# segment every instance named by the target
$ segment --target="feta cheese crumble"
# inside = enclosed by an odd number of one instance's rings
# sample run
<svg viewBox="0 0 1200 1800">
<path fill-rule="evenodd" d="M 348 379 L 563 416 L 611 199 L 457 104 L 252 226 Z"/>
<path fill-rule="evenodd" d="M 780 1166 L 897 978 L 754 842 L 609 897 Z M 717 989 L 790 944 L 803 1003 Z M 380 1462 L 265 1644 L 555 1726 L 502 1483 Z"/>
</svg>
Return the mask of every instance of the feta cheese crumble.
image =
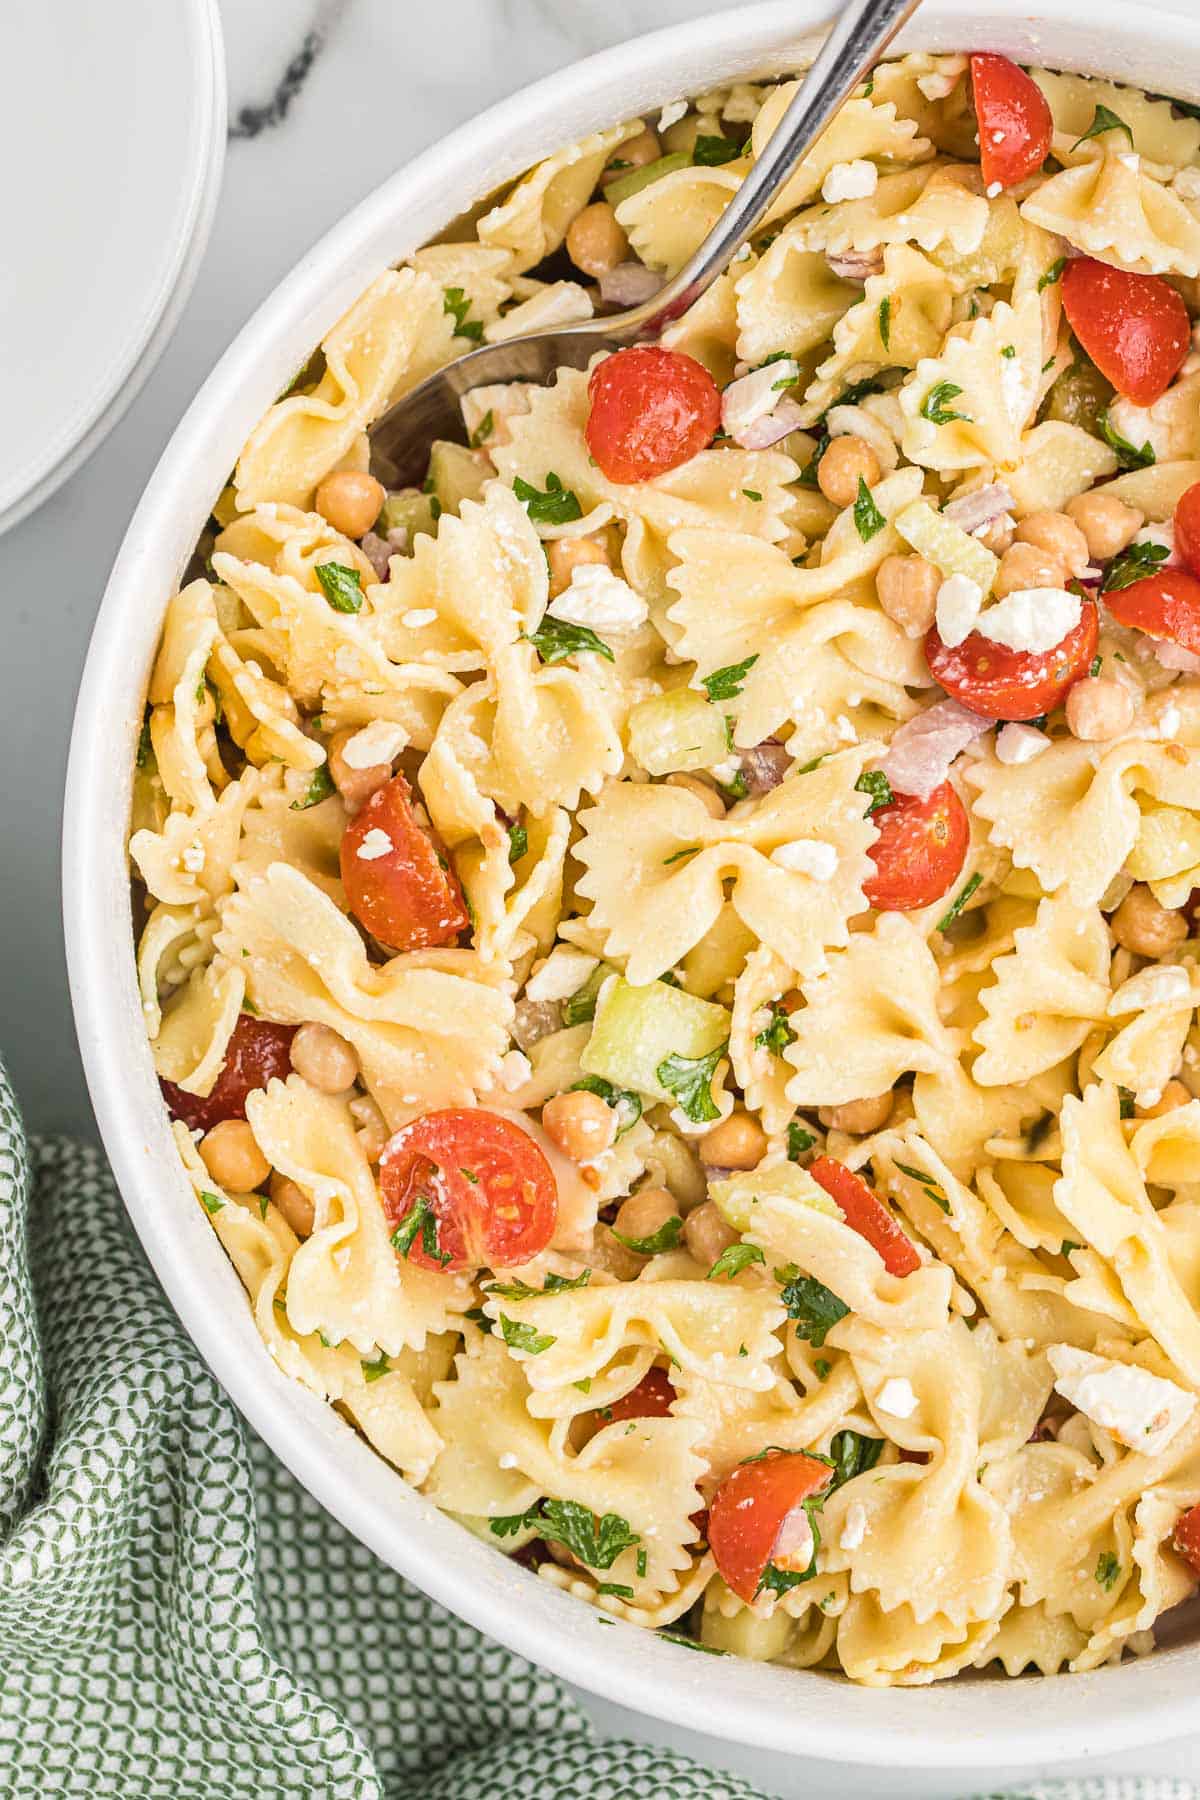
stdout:
<svg viewBox="0 0 1200 1800">
<path fill-rule="evenodd" d="M 598 965 L 598 958 L 571 947 L 557 944 L 550 954 L 532 973 L 525 985 L 525 998 L 537 1002 L 554 1002 L 569 998 L 581 989 Z"/>
<path fill-rule="evenodd" d="M 951 648 L 958 647 L 974 629 L 982 606 L 983 592 L 979 584 L 964 574 L 954 574 L 945 579 L 939 586 L 936 602 L 936 620 L 938 632 L 944 644 Z"/>
<path fill-rule="evenodd" d="M 680 99 L 668 103 L 662 108 L 657 124 L 657 132 L 662 133 L 685 116 L 688 110 L 688 103 L 686 99 Z"/>
<path fill-rule="evenodd" d="M 1009 766 L 1021 765 L 1030 762 L 1050 747 L 1051 740 L 1038 728 L 1019 722 L 1010 722 L 1003 725 L 997 734 L 995 748 L 997 759 L 1003 764 Z"/>
<path fill-rule="evenodd" d="M 855 159 L 848 162 L 833 165 L 825 175 L 821 189 L 823 199 L 831 203 L 866 198 L 875 193 L 878 182 L 878 171 L 874 163 L 865 159 Z"/>
<path fill-rule="evenodd" d="M 548 605 L 547 611 L 551 617 L 564 622 L 592 629 L 600 633 L 633 631 L 646 622 L 649 607 L 623 578 L 616 575 L 605 563 L 577 564 L 568 588 Z"/>
<path fill-rule="evenodd" d="M 401 624 L 408 629 L 420 629 L 435 622 L 438 616 L 436 609 L 432 608 L 412 608 L 401 615 Z"/>
<path fill-rule="evenodd" d="M 1015 590 L 981 613 L 976 628 L 982 636 L 1011 650 L 1040 653 L 1053 649 L 1078 625 L 1081 613 L 1080 597 L 1063 589 L 1045 587 Z"/>
<path fill-rule="evenodd" d="M 770 854 L 772 862 L 790 871 L 799 872 L 818 880 L 829 880 L 835 872 L 838 862 L 838 854 L 835 846 L 823 840 L 805 840 L 801 839 L 780 845 Z"/>
<path fill-rule="evenodd" d="M 394 848 L 392 841 L 385 831 L 377 827 L 373 827 L 367 832 L 357 850 L 358 859 L 368 861 L 376 860 L 389 854 Z"/>
<path fill-rule="evenodd" d="M 408 735 L 401 726 L 390 720 L 374 720 L 359 730 L 345 744 L 342 751 L 342 759 L 350 769 L 360 770 L 391 763 L 407 745 Z"/>
<path fill-rule="evenodd" d="M 501 1059 L 498 1070 L 499 1085 L 508 1093 L 517 1092 L 532 1076 L 532 1066 L 527 1056 L 519 1050 L 511 1050 Z"/>
<path fill-rule="evenodd" d="M 1047 1356 L 1054 1373 L 1055 1390 L 1121 1444 L 1146 1456 L 1158 1456 L 1192 1416 L 1196 1403 L 1196 1396 L 1136 1365 L 1120 1363 L 1061 1343 L 1048 1347 Z"/>
<path fill-rule="evenodd" d="M 865 1538 L 868 1521 L 866 1509 L 861 1501 L 855 1500 L 848 1505 L 845 1519 L 839 1540 L 840 1548 L 845 1551 L 853 1551 L 861 1546 Z"/>
<path fill-rule="evenodd" d="M 901 1377 L 891 1377 L 886 1380 L 876 1394 L 875 1404 L 878 1409 L 900 1419 L 907 1419 L 916 1412 L 918 1400 L 909 1379 Z"/>
</svg>

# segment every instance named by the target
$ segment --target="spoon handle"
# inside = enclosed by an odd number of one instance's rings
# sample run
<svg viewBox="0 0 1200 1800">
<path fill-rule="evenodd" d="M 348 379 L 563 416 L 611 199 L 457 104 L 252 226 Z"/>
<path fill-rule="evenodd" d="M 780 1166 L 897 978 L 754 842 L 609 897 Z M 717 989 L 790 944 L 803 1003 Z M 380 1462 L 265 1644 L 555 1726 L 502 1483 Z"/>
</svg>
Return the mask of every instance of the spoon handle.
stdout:
<svg viewBox="0 0 1200 1800">
<path fill-rule="evenodd" d="M 684 267 L 649 301 L 616 320 L 603 321 L 610 333 L 633 341 L 654 336 L 684 313 L 728 266 L 736 251 L 756 232 L 799 161 L 915 9 L 920 0 L 848 0 L 770 139 L 711 232 Z"/>
</svg>

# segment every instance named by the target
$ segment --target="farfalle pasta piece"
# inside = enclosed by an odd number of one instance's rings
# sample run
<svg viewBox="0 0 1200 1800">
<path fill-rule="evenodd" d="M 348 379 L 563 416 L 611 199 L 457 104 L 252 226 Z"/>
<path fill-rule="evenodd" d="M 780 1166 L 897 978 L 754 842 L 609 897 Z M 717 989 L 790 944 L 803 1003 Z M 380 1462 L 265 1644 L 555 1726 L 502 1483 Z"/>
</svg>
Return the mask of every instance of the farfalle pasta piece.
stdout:
<svg viewBox="0 0 1200 1800">
<path fill-rule="evenodd" d="M 900 116 L 891 101 L 876 105 L 867 97 L 854 97 L 844 103 L 832 121 L 798 163 L 796 169 L 770 208 L 764 223 L 770 224 L 805 205 L 820 191 L 824 179 L 835 165 L 868 159 L 893 164 L 917 163 L 933 155 L 932 145 L 918 136 L 916 123 Z M 794 80 L 775 87 L 756 116 L 750 135 L 754 157 L 760 157 L 800 84 Z"/>
<path fill-rule="evenodd" d="M 1013 497 L 1013 516 L 1021 519 L 1036 511 L 1064 509 L 1069 501 L 1088 490 L 1098 480 L 1115 474 L 1118 466 L 1116 455 L 1109 446 L 1079 426 L 1060 420 L 1046 420 L 1026 432 L 1021 441 L 1019 463 L 1002 471 L 1003 481 Z"/>
<path fill-rule="evenodd" d="M 561 246 L 570 223 L 588 202 L 602 170 L 622 141 L 641 132 L 640 120 L 596 132 L 552 154 L 520 178 L 503 200 L 480 218 L 477 228 L 480 243 L 509 253 L 509 272 L 522 275 Z"/>
<path fill-rule="evenodd" d="M 386 271 L 377 278 L 322 341 L 325 368 L 314 390 L 283 397 L 270 408 L 248 439 L 233 476 L 238 508 L 244 511 L 265 500 L 307 507 L 318 483 L 348 454 L 358 437 L 398 395 L 451 356 L 453 329 L 441 289 L 429 276 L 410 270 Z"/>
<path fill-rule="evenodd" d="M 497 319 L 501 308 L 513 295 L 514 261 L 512 251 L 504 245 L 467 242 L 448 242 L 428 245 L 408 257 L 408 265 L 421 274 L 429 276 L 445 294 L 454 289 L 466 299 L 467 307 L 464 317 L 488 325 Z"/>
<path fill-rule="evenodd" d="M 708 1648 L 758 1661 L 775 1662 L 793 1669 L 822 1666 L 833 1652 L 839 1617 L 846 1603 L 844 1577 L 822 1577 L 819 1582 L 791 1589 L 767 1615 L 761 1607 L 747 1607 L 717 1575 L 707 1587 L 700 1627 L 700 1642 Z"/>
<path fill-rule="evenodd" d="M 245 990 L 244 972 L 221 957 L 194 971 L 163 1013 L 153 1044 L 156 1074 L 195 1095 L 208 1096 L 224 1064 L 227 1047 L 241 1009 Z"/>
<path fill-rule="evenodd" d="M 626 233 L 633 251 L 642 263 L 669 276 L 679 270 L 712 229 L 736 193 L 747 165 L 743 163 L 740 171 L 733 166 L 713 167 L 691 165 L 673 170 L 621 202 L 616 209 L 616 219 Z"/>
<path fill-rule="evenodd" d="M 1020 205 L 1025 218 L 1062 237 L 1077 250 L 1133 272 L 1190 276 L 1200 275 L 1200 217 L 1175 192 L 1149 173 L 1136 154 L 1128 154 L 1122 137 L 1117 153 L 1107 150 L 1100 156 L 1048 178 Z"/>
<path fill-rule="evenodd" d="M 1187 167 L 1200 161 L 1200 123 L 1176 110 L 1170 100 L 1153 98 L 1138 88 L 1095 77 L 1036 68 L 1030 72 L 1049 104 L 1053 120 L 1052 150 L 1057 161 L 1065 166 L 1096 159 L 1103 151 L 1095 138 L 1086 138 L 1100 106 L 1120 120 L 1127 129 L 1116 140 L 1123 151 L 1131 151 L 1150 162 L 1170 168 Z"/>
<path fill-rule="evenodd" d="M 906 422 L 901 444 L 906 456 L 920 465 L 943 472 L 1016 463 L 1020 460 L 1022 434 L 1031 421 L 1038 394 L 1043 354 L 1041 307 L 1036 293 L 1026 295 L 1014 305 L 1000 300 L 989 315 L 953 329 L 938 355 L 922 359 L 900 390 L 900 402 Z"/>
<path fill-rule="evenodd" d="M 704 1428 L 695 1448 L 706 1459 L 711 1476 L 722 1480 L 735 1466 L 772 1447 L 790 1450 L 811 1450 L 828 1443 L 835 1431 L 841 1428 L 862 1404 L 857 1379 L 848 1357 L 826 1357 L 832 1366 L 824 1381 L 815 1383 L 812 1391 L 802 1395 L 791 1382 L 779 1376 L 764 1390 L 737 1386 L 690 1371 L 672 1369 L 671 1378 L 677 1395 L 672 1404 L 673 1415 L 698 1420 Z"/>
<path fill-rule="evenodd" d="M 779 1002 L 794 985 L 795 975 L 788 965 L 766 945 L 759 945 L 747 956 L 744 968 L 735 980 L 730 1035 L 730 1056 L 735 1078 L 743 1090 L 748 1108 L 757 1114 L 768 1136 L 783 1130 L 795 1111 L 785 1092 L 790 1072 L 781 1055 L 781 1043 L 787 1040 L 786 1016 Z"/>
<path fill-rule="evenodd" d="M 183 986 L 193 972 L 210 962 L 213 954 L 212 939 L 217 927 L 215 915 L 201 904 L 177 908 L 161 903 L 151 911 L 138 941 L 137 960 L 138 987 L 148 1036 L 152 1043 L 158 1035 L 162 1020 L 161 1000 Z"/>
<path fill-rule="evenodd" d="M 865 907 L 861 889 L 872 868 L 867 851 L 875 835 L 854 785 L 865 760 L 865 750 L 843 751 L 806 774 L 793 776 L 764 796 L 715 821 L 695 794 L 673 786 L 613 782 L 579 818 L 585 833 L 574 851 L 585 870 L 576 887 L 593 905 L 591 921 L 605 936 L 606 954 L 626 957 L 626 975 L 635 985 L 652 981 L 672 967 L 717 919 L 729 884 L 729 904 L 753 933 L 798 971 L 814 972 L 825 966 L 827 948 L 847 943 L 847 919 Z M 783 846 L 819 842 L 837 861 L 826 878 L 804 873 L 792 851 L 777 855 Z"/>
<path fill-rule="evenodd" d="M 852 252 L 867 256 L 887 244 L 912 243 L 928 254 L 945 246 L 960 257 L 978 252 L 989 224 L 989 202 L 967 185 L 975 172 L 967 165 L 932 164 L 881 175 L 871 197 L 816 206 L 798 214 L 784 231 L 794 233 L 798 246 L 837 257 Z"/>
<path fill-rule="evenodd" d="M 981 1051 L 973 1066 L 973 1078 L 984 1085 L 1023 1082 L 1061 1062 L 1082 1044 L 1090 1029 L 1105 1017 L 1110 996 L 1108 927 L 1096 906 L 1077 907 L 1064 897 L 1041 901 L 1035 924 L 1016 929 L 1013 951 L 993 965 L 994 983 L 981 991 L 980 1000 L 986 1016 L 972 1034 Z"/>
<path fill-rule="evenodd" d="M 1008 1602 L 1002 1599 L 997 1614 L 962 1627 L 941 1613 L 918 1621 L 911 1603 L 885 1611 L 873 1590 L 851 1595 L 838 1622 L 836 1652 L 843 1671 L 854 1681 L 865 1686 L 920 1686 L 947 1679 L 987 1659 Z"/>
<path fill-rule="evenodd" d="M 824 255 L 806 248 L 792 225 L 785 227 L 750 269 L 736 277 L 736 354 L 742 361 L 755 365 L 778 350 L 799 357 L 826 343 L 838 321 L 860 298 L 859 287 L 836 276 Z"/>
<path fill-rule="evenodd" d="M 279 770 L 262 771 L 249 767 L 226 786 L 213 807 L 200 814 L 177 810 L 168 814 L 159 832 L 144 828 L 135 832 L 130 840 L 130 855 L 149 892 L 157 899 L 174 906 L 210 906 L 213 901 L 233 889 L 233 870 L 244 814 L 259 793 L 279 779 Z"/>
<path fill-rule="evenodd" d="M 800 423 L 814 425 L 846 389 L 891 367 L 910 369 L 939 352 L 952 318 L 953 287 L 947 274 L 910 245 L 896 244 L 883 248 L 883 270 L 867 277 L 861 299 L 838 319 L 832 330 L 833 354 L 818 366 L 815 378 L 805 391 Z"/>
<path fill-rule="evenodd" d="M 205 670 L 220 635 L 211 585 L 199 578 L 173 597 L 167 608 L 162 640 L 148 687 L 151 741 L 159 774 L 172 805 L 198 814 L 208 811 L 215 803 L 213 774 L 217 774 L 217 792 L 226 782 L 211 732 L 211 703 L 206 690 Z"/>
<path fill-rule="evenodd" d="M 296 870 L 274 863 L 262 877 L 253 877 L 224 904 L 218 948 L 244 971 L 249 994 L 263 1016 L 287 1023 L 319 1022 L 341 1033 L 356 1049 L 366 1084 L 390 1121 L 398 1124 L 418 1110 L 471 1103 L 477 1090 L 487 1084 L 507 1047 L 512 1001 L 487 979 L 488 967 L 469 950 L 410 952 L 380 966 L 371 965 L 356 928 L 323 892 Z"/>
</svg>

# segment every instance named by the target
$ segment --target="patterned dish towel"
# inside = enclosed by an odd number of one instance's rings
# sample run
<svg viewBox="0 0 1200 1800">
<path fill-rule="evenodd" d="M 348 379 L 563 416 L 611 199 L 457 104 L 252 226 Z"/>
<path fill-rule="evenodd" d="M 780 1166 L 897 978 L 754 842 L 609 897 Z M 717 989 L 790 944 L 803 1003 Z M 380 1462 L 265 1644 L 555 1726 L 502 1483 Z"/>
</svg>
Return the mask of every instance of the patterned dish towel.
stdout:
<svg viewBox="0 0 1200 1800">
<path fill-rule="evenodd" d="M 756 1789 L 652 1746 L 601 1741 L 560 1684 L 435 1606 L 334 1523 L 248 1430 L 175 1319 L 136 1243 L 99 1150 L 65 1140 L 26 1144 L 13 1096 L 0 1065 L 0 1796 L 114 1800 L 759 1800 Z M 1200 1800 L 1191 1786 L 1169 1782 L 1092 1781 L 1031 1787 L 1039 1800 Z"/>
</svg>

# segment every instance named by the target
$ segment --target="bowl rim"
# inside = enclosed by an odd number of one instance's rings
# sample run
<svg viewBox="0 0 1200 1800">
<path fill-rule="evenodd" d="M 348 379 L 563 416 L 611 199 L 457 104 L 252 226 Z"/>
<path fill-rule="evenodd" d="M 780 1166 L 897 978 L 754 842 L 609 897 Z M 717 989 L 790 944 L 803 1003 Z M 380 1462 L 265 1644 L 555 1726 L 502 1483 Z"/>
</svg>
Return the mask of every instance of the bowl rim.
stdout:
<svg viewBox="0 0 1200 1800">
<path fill-rule="evenodd" d="M 573 1685 L 671 1725 L 792 1756 L 877 1766 L 988 1770 L 1024 1759 L 1054 1762 L 1170 1740 L 1194 1728 L 1195 1649 L 1179 1646 L 1122 1667 L 1073 1676 L 1068 1685 L 973 1678 L 916 1689 L 866 1687 L 745 1660 L 704 1658 L 595 1612 L 498 1555 L 421 1497 L 328 1406 L 276 1368 L 254 1327 L 239 1279 L 190 1194 L 159 1098 L 136 989 L 125 846 L 134 749 L 161 615 L 222 481 L 253 424 L 318 340 L 374 275 L 415 248 L 468 204 L 552 148 L 603 122 L 736 77 L 793 66 L 828 17 L 828 0 L 767 0 L 657 31 L 574 63 L 490 107 L 399 169 L 321 238 L 262 303 L 209 374 L 166 446 L 129 525 L 97 616 L 78 695 L 65 789 L 62 878 L 68 970 L 79 1045 L 101 1135 L 132 1223 L 175 1310 L 212 1371 L 250 1424 L 324 1509 L 393 1568 L 470 1624 Z M 1161 91 L 1190 69 L 1198 92 L 1200 73 L 1187 17 L 1117 0 L 1093 0 L 1084 22 L 1074 0 L 1046 0 L 1017 17 L 1002 0 L 931 0 L 901 36 L 897 49 L 984 47 L 1099 74 L 1120 65 L 1125 80 Z M 1059 1699 L 1073 1698 L 1066 1723 Z"/>
</svg>

